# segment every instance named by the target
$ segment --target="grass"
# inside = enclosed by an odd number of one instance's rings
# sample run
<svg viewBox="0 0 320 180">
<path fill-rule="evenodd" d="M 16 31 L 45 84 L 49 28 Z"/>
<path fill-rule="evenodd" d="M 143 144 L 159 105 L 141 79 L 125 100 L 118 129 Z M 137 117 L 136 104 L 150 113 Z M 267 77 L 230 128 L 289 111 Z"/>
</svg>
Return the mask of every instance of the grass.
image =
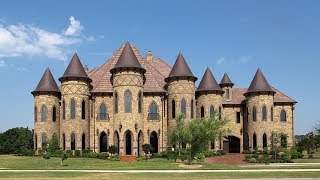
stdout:
<svg viewBox="0 0 320 180">
<path fill-rule="evenodd" d="M 294 159 L 293 161 L 296 163 L 320 163 L 320 159 Z"/>
</svg>

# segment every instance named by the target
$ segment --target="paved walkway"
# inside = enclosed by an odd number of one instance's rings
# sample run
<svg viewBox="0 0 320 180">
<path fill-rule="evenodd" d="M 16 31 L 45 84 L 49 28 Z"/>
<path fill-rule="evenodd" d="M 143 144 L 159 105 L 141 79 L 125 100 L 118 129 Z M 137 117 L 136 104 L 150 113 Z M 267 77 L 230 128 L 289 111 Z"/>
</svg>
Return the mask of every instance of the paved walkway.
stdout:
<svg viewBox="0 0 320 180">
<path fill-rule="evenodd" d="M 257 169 L 237 170 L 17 170 L 5 169 L 7 170 L 2 169 L 0 172 L 76 172 L 97 173 L 213 173 L 217 172 L 215 173 L 221 172 L 219 173 L 238 172 L 320 172 L 320 169 Z"/>
</svg>

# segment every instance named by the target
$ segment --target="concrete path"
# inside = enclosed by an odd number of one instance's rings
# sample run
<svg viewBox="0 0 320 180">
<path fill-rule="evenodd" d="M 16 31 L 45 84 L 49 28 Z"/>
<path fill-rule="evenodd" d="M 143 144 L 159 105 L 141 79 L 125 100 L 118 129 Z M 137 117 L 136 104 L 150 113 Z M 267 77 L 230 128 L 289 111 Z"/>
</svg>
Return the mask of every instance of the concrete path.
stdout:
<svg viewBox="0 0 320 180">
<path fill-rule="evenodd" d="M 237 170 L 19 170 L 5 169 L 1 169 L 0 172 L 76 172 L 97 173 L 214 173 L 218 173 L 239 172 L 239 173 L 243 172 L 320 172 L 320 171 L 320 169 L 257 169 Z M 320 175 L 320 173 L 319 173 L 319 177 Z"/>
</svg>

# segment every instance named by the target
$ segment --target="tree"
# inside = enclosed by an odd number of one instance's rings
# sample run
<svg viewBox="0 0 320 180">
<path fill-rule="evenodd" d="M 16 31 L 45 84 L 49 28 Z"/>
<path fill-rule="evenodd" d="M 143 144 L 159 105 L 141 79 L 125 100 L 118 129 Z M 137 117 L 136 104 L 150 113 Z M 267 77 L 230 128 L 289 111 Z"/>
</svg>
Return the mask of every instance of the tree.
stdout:
<svg viewBox="0 0 320 180">
<path fill-rule="evenodd" d="M 27 128 L 17 127 L 18 128 L 14 128 L 7 130 L 7 131 L 0 134 L 0 154 L 19 154 L 23 151 L 21 150 L 29 149 L 33 149 L 33 144 L 34 146 L 33 139 L 33 130 L 31 130 Z"/>
<path fill-rule="evenodd" d="M 145 154 L 146 160 L 147 162 L 148 157 L 147 157 L 149 152 L 153 149 L 152 148 L 150 144 L 144 144 L 143 143 L 142 148 Z"/>
<path fill-rule="evenodd" d="M 280 139 L 283 137 L 286 137 L 287 139 L 287 135 L 282 132 L 278 132 L 272 131 L 270 141 L 271 146 L 271 150 L 274 154 L 273 155 L 276 160 L 277 158 L 277 154 L 279 150 L 281 147 L 286 146 L 286 143 L 288 142 L 284 142 Z"/>
<path fill-rule="evenodd" d="M 316 147 L 316 140 L 317 142 L 315 134 L 313 132 L 309 132 L 306 136 L 306 137 L 302 139 L 302 143 L 306 150 L 307 150 L 308 154 L 310 154 Z"/>
<path fill-rule="evenodd" d="M 118 147 L 113 145 L 111 146 L 109 146 L 109 153 L 111 153 L 113 155 L 117 153 L 118 153 Z"/>
<path fill-rule="evenodd" d="M 219 117 L 215 111 L 214 115 L 209 118 L 205 119 L 194 119 L 190 121 L 186 122 L 180 114 L 175 125 L 171 128 L 169 132 L 169 142 L 172 144 L 178 144 L 185 143 L 189 145 L 189 162 L 191 165 L 193 160 L 196 154 L 203 152 L 208 149 L 209 141 L 213 141 L 220 136 L 224 136 L 229 130 L 224 127 L 229 120 L 226 118 L 219 120 Z"/>
<path fill-rule="evenodd" d="M 52 136 L 52 137 L 48 142 L 48 151 L 52 154 L 54 154 L 58 149 L 59 151 L 59 145 L 58 138 L 56 133 L 55 132 Z"/>
<path fill-rule="evenodd" d="M 62 153 L 64 154 L 61 154 L 61 166 L 63 166 L 63 164 L 64 160 L 68 159 L 68 155 L 66 153 Z"/>
</svg>

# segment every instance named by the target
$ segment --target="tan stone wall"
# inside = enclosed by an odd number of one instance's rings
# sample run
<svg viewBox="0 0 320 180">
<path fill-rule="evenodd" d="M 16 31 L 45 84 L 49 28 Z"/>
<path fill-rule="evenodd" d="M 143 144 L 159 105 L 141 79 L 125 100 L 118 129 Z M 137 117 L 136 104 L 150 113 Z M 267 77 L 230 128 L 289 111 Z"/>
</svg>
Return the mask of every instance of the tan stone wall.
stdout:
<svg viewBox="0 0 320 180">
<path fill-rule="evenodd" d="M 201 109 L 202 105 L 204 108 L 204 112 L 205 118 L 209 118 L 210 116 L 210 107 L 213 106 L 215 111 L 218 112 L 219 112 L 219 107 L 221 107 L 221 113 L 223 116 L 222 100 L 222 96 L 218 94 L 203 94 L 197 98 L 197 104 L 196 106 L 197 118 L 201 118 Z"/>
<path fill-rule="evenodd" d="M 240 152 L 242 152 L 243 148 L 243 119 L 242 109 L 239 107 L 226 107 L 224 108 L 223 109 L 223 117 L 227 118 L 229 120 L 226 126 L 230 131 L 228 134 L 228 136 L 234 136 L 240 139 Z M 240 112 L 240 123 L 237 123 L 237 112 Z"/>
<path fill-rule="evenodd" d="M 294 146 L 294 128 L 293 130 L 294 124 L 294 115 L 292 111 L 292 108 L 294 108 L 290 105 L 276 105 L 274 108 L 274 122 L 273 120 L 274 126 L 274 131 L 277 132 L 281 132 L 287 135 L 288 136 L 287 139 L 288 147 L 290 147 Z M 280 121 L 280 114 L 282 110 L 285 110 L 287 116 L 287 120 L 286 122 Z"/>
<path fill-rule="evenodd" d="M 34 98 L 34 104 L 37 108 L 37 121 L 34 122 L 34 130 L 37 141 L 35 141 L 37 144 L 37 149 L 42 149 L 42 134 L 46 134 L 47 140 L 51 139 L 53 133 L 56 133 L 59 138 L 59 130 L 60 118 L 59 120 L 60 114 L 59 99 L 58 97 L 50 95 L 36 95 Z M 44 104 L 47 108 L 47 118 L 46 122 L 41 122 L 41 116 L 42 118 L 41 109 Z M 52 110 L 55 105 L 56 109 L 56 120 L 57 121 L 53 122 L 52 117 Z"/>
<path fill-rule="evenodd" d="M 65 134 L 66 142 L 66 149 L 71 149 L 71 134 L 74 133 L 75 135 L 75 149 L 82 149 L 82 135 L 85 134 L 85 140 L 86 138 L 85 145 L 86 149 L 89 148 L 89 91 L 89 87 L 87 82 L 79 81 L 66 81 L 62 83 L 61 90 L 62 97 L 61 102 L 65 102 L 66 112 L 64 120 L 62 114 L 62 112 L 60 117 L 61 121 L 60 130 L 61 134 L 60 139 L 60 147 L 63 148 L 63 134 Z M 70 109 L 70 105 L 71 99 L 74 99 L 76 104 L 76 114 L 75 119 L 71 119 Z M 86 108 L 85 119 L 82 119 L 81 114 L 81 108 L 83 99 L 85 102 Z M 63 112 L 62 105 L 60 111 Z"/>
<path fill-rule="evenodd" d="M 222 96 L 225 101 L 227 101 L 227 102 L 232 100 L 233 96 L 233 89 L 230 87 L 224 87 L 221 89 L 225 92 Z M 228 88 L 229 90 L 229 99 L 227 98 L 226 91 Z"/>
</svg>

